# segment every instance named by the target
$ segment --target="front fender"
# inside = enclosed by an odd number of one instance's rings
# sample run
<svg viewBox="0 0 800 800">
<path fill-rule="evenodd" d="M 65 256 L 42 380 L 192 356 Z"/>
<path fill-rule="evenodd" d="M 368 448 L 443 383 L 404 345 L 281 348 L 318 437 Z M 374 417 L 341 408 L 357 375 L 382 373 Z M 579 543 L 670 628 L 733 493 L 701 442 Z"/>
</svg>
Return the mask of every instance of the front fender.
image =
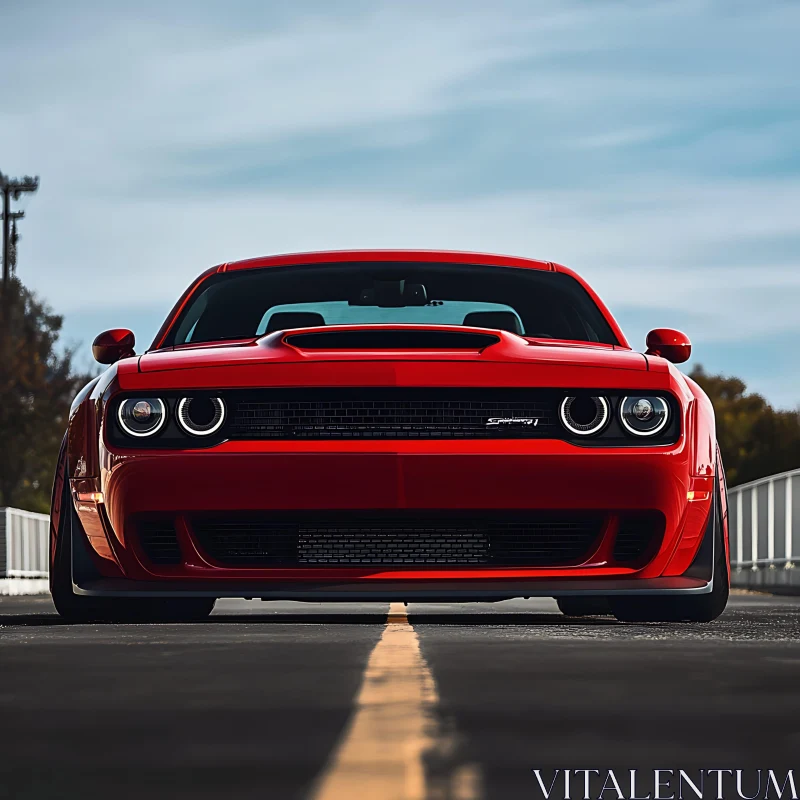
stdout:
<svg viewBox="0 0 800 800">
<path fill-rule="evenodd" d="M 692 476 L 715 476 L 717 448 L 714 408 L 709 398 L 698 384 L 687 376 L 683 376 L 694 398 L 694 411 L 692 415 L 693 435 L 693 453 Z"/>
</svg>

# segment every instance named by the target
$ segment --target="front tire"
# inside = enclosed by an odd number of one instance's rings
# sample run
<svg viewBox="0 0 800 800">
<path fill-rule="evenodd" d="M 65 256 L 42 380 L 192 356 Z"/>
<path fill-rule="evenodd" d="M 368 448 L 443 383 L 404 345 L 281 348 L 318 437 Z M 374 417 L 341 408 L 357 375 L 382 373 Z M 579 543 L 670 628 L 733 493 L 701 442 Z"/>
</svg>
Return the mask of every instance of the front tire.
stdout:
<svg viewBox="0 0 800 800">
<path fill-rule="evenodd" d="M 80 530 L 80 522 L 73 507 L 69 492 L 68 481 L 65 477 L 58 534 L 52 567 L 51 592 L 56 611 L 66 621 L 71 623 L 96 622 L 178 622 L 201 621 L 209 616 L 215 604 L 215 598 L 107 598 L 75 595 L 72 583 L 72 535 L 74 527 Z"/>
</svg>

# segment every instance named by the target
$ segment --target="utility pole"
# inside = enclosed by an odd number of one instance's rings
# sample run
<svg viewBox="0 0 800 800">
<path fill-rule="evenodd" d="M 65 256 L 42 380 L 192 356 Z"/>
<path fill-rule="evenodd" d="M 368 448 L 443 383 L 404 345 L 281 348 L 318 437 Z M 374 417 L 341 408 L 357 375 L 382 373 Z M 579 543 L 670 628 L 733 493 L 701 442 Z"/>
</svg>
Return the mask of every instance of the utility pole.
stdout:
<svg viewBox="0 0 800 800">
<path fill-rule="evenodd" d="M 2 254 L 3 276 L 3 293 L 5 291 L 10 275 L 12 265 L 10 255 L 11 248 L 10 223 L 24 217 L 24 212 L 11 212 L 11 199 L 17 201 L 22 193 L 29 192 L 37 192 L 39 184 L 39 177 L 24 176 L 20 179 L 9 177 L 0 172 L 0 191 L 3 197 L 3 211 L 2 215 L 3 229 L 3 247 Z"/>
</svg>

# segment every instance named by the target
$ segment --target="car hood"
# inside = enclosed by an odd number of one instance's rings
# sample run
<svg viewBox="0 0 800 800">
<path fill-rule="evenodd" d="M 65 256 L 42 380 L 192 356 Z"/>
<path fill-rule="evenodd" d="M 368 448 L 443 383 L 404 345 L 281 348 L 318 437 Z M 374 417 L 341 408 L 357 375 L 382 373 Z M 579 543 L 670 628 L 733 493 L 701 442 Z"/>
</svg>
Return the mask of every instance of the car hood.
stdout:
<svg viewBox="0 0 800 800">
<path fill-rule="evenodd" d="M 527 338 L 503 331 L 466 328 L 459 326 L 377 326 L 332 326 L 276 332 L 260 338 L 232 342 L 189 345 L 149 352 L 139 359 L 139 371 L 145 373 L 192 369 L 254 366 L 284 363 L 352 362 L 438 362 L 517 363 L 648 371 L 648 361 L 642 354 L 611 346 Z M 429 341 L 422 340 L 423 347 L 408 347 L 408 333 L 431 337 Z M 390 338 L 394 333 L 405 335 L 394 346 Z M 374 333 L 381 333 L 380 343 L 390 346 L 376 346 Z M 458 336 L 474 338 L 464 345 L 459 342 Z M 342 344 L 342 334 L 348 334 L 350 338 Z"/>
</svg>

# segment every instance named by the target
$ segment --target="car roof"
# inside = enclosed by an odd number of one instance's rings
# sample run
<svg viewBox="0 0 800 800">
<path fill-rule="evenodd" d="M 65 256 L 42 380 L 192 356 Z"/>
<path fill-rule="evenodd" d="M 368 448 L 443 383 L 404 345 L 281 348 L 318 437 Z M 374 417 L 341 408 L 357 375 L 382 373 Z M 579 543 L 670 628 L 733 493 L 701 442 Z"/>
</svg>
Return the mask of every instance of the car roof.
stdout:
<svg viewBox="0 0 800 800">
<path fill-rule="evenodd" d="M 252 258 L 218 265 L 217 272 L 223 272 L 281 266 L 350 262 L 372 262 L 379 261 L 459 263 L 517 267 L 551 271 L 555 271 L 556 267 L 552 262 L 505 255 L 463 251 L 435 250 L 396 250 L 392 249 L 380 250 L 340 250 L 293 253 Z"/>
</svg>

